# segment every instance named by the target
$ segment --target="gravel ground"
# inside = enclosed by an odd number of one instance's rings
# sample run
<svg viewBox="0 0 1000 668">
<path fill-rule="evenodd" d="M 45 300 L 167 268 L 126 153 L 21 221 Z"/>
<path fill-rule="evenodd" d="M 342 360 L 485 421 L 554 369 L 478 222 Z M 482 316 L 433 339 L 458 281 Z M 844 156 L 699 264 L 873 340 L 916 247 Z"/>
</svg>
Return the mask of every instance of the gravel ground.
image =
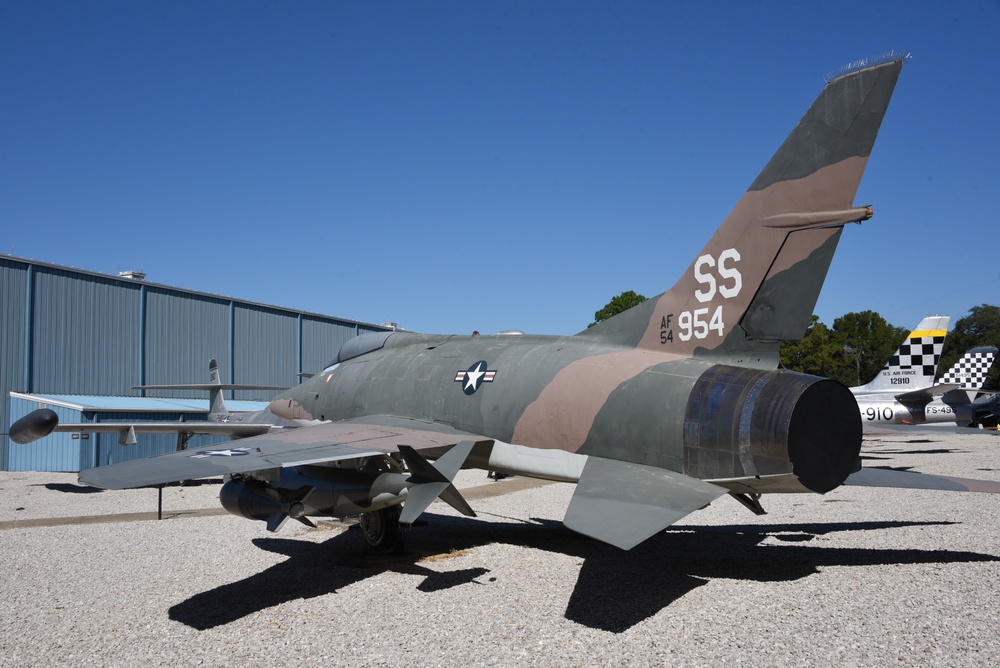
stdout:
<svg viewBox="0 0 1000 668">
<path fill-rule="evenodd" d="M 167 512 L 169 519 L 12 527 L 15 521 L 156 511 L 157 491 L 94 492 L 76 486 L 73 474 L 0 473 L 0 548 L 5 572 L 0 589 L 0 665 L 202 665 L 501 666 L 736 665 L 743 666 L 1000 665 L 1000 638 L 994 613 L 1000 604 L 1000 496 L 844 487 L 826 495 L 765 496 L 766 516 L 757 517 L 726 497 L 627 553 L 576 535 L 560 525 L 573 486 L 554 484 L 473 500 L 479 519 L 463 518 L 438 502 L 410 534 L 403 558 L 378 558 L 362 553 L 359 531 L 329 526 L 311 529 L 290 521 L 278 534 L 268 534 L 261 523 L 227 515 L 203 517 Z M 869 463 L 1000 481 L 1000 437 L 938 435 L 883 438 L 865 443 Z M 217 507 L 218 483 L 166 488 L 163 505 L 169 511 Z M 462 488 L 506 485 L 487 481 L 482 471 L 464 471 L 457 484 Z"/>
</svg>

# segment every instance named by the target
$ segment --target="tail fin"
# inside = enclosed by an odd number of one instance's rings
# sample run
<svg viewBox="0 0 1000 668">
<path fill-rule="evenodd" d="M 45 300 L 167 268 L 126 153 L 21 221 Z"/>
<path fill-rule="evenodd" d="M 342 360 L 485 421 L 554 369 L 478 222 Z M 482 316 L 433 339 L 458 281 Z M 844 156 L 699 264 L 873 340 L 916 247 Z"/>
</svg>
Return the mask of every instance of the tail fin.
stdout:
<svg viewBox="0 0 1000 668">
<path fill-rule="evenodd" d="M 776 363 L 779 341 L 803 337 L 845 223 L 868 220 L 872 210 L 852 203 L 905 58 L 894 53 L 876 63 L 858 63 L 853 71 L 831 80 L 678 282 L 668 291 L 579 334 L 615 343 L 682 355 L 713 356 L 746 363 L 766 357 Z"/>
<path fill-rule="evenodd" d="M 284 390 L 289 388 L 282 386 L 273 386 L 257 385 L 222 383 L 217 363 L 215 358 L 211 358 L 209 364 L 209 383 L 134 386 L 133 389 L 150 390 L 208 390 L 210 394 L 210 405 L 209 418 L 223 418 L 230 415 L 222 394 L 224 390 Z"/>
<path fill-rule="evenodd" d="M 941 385 L 955 384 L 959 390 L 978 391 L 982 388 L 998 351 L 996 347 L 979 347 L 971 349 L 946 372 L 936 384 Z"/>
<path fill-rule="evenodd" d="M 211 358 L 209 364 L 209 381 L 207 385 L 210 402 L 209 419 L 217 419 L 226 417 L 230 415 L 225 403 L 222 390 L 222 385 L 218 366 L 215 358 Z"/>
<path fill-rule="evenodd" d="M 876 377 L 867 384 L 851 389 L 856 393 L 909 391 L 931 387 L 934 383 L 950 318 L 949 316 L 926 316 L 906 338 Z"/>
</svg>

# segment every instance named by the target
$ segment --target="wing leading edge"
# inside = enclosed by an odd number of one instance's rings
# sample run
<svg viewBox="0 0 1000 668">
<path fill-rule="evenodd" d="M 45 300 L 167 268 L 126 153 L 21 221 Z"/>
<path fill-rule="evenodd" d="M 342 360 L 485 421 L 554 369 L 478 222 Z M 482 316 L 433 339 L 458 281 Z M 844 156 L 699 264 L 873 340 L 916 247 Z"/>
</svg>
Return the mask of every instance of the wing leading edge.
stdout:
<svg viewBox="0 0 1000 668">
<path fill-rule="evenodd" d="M 186 480 L 270 469 L 309 465 L 399 452 L 401 446 L 410 446 L 413 450 L 447 449 L 462 441 L 471 441 L 477 444 L 492 441 L 483 437 L 442 426 L 385 416 L 369 416 L 364 418 L 340 421 L 247 438 L 206 448 L 182 451 L 85 470 L 78 475 L 81 483 L 108 489 L 122 489 L 155 485 Z"/>
</svg>

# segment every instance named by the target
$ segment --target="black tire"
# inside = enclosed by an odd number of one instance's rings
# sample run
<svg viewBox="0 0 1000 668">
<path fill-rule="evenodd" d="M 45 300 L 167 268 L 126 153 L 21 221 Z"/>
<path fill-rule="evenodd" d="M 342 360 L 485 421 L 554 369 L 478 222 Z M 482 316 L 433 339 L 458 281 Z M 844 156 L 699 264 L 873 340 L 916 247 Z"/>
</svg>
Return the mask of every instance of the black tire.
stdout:
<svg viewBox="0 0 1000 668">
<path fill-rule="evenodd" d="M 383 552 L 402 552 L 402 541 L 399 529 L 399 519 L 401 512 L 400 505 L 394 505 L 374 512 L 364 513 L 360 516 L 360 526 L 364 535 L 366 543 L 368 549 Z"/>
</svg>

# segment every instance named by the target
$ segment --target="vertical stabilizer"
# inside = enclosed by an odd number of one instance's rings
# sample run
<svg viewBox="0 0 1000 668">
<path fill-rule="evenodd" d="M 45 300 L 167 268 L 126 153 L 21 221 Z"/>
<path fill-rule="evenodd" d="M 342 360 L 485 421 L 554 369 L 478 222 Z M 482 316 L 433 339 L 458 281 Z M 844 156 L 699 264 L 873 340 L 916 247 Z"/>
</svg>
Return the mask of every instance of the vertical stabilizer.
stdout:
<svg viewBox="0 0 1000 668">
<path fill-rule="evenodd" d="M 933 315 L 924 317 L 914 330 L 906 338 L 875 378 L 865 385 L 851 388 L 855 394 L 862 394 L 878 392 L 905 392 L 927 388 L 933 385 L 941 355 L 950 317 L 942 315 Z"/>
<path fill-rule="evenodd" d="M 997 348 L 990 346 L 973 348 L 966 352 L 939 380 L 938 385 L 957 385 L 958 389 L 976 392 L 982 389 L 997 354 Z"/>
<path fill-rule="evenodd" d="M 858 63 L 848 73 L 832 79 L 672 289 L 579 334 L 620 344 L 682 355 L 710 356 L 748 364 L 754 358 L 776 363 L 779 341 L 803 337 L 845 223 L 867 220 L 872 214 L 869 208 L 852 203 L 906 56 L 893 55 L 874 63 Z"/>
<path fill-rule="evenodd" d="M 228 416 L 230 414 L 226 406 L 222 392 L 222 385 L 216 359 L 212 357 L 209 364 L 209 380 L 208 387 L 210 395 L 210 405 L 209 418 L 214 419 Z"/>
</svg>

